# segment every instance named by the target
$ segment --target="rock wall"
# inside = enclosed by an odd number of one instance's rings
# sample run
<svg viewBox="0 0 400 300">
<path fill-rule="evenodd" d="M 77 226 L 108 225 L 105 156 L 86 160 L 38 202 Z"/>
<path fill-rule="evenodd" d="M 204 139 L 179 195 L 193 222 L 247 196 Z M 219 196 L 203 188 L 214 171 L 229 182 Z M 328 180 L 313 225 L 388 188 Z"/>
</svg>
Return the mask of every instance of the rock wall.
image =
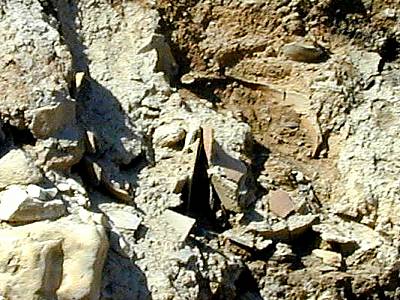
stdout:
<svg viewBox="0 0 400 300">
<path fill-rule="evenodd" d="M 399 89 L 400 11 L 394 0 L 356 1 L 351 4 L 340 0 L 296 1 L 233 1 L 23 0 L 5 0 L 0 3 L 0 90 L 0 299 L 395 299 L 399 299 L 400 169 L 396 153 L 400 146 L 399 137 L 400 93 Z"/>
</svg>

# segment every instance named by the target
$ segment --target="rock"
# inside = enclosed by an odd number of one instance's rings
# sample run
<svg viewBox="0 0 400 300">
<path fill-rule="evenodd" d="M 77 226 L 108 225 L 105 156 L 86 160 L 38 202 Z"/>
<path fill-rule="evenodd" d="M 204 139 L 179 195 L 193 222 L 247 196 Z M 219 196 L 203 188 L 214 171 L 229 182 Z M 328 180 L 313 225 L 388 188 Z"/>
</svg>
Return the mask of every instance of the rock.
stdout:
<svg viewBox="0 0 400 300">
<path fill-rule="evenodd" d="M 268 239 L 286 241 L 293 239 L 297 239 L 313 226 L 319 222 L 319 216 L 315 215 L 294 215 L 289 217 L 287 221 L 283 220 L 279 222 L 272 225 L 265 222 L 251 222 L 247 227 L 247 231 L 254 231 L 258 233 Z"/>
<path fill-rule="evenodd" d="M 206 156 L 209 164 L 211 165 L 212 161 L 213 161 L 214 153 L 215 150 L 214 145 L 213 128 L 207 126 L 203 126 L 202 129 L 202 133 L 203 145 Z"/>
<path fill-rule="evenodd" d="M 45 139 L 54 136 L 58 132 L 65 128 L 66 126 L 71 125 L 75 122 L 75 107 L 76 105 L 74 101 L 66 100 L 61 102 L 54 105 L 42 107 L 29 112 L 33 115 L 31 125 L 30 123 L 30 128 L 33 134 L 36 138 Z"/>
<path fill-rule="evenodd" d="M 50 200 L 54 198 L 57 194 L 58 192 L 57 188 L 46 188 L 46 189 L 36 185 L 31 184 L 26 187 L 26 191 L 31 198 L 35 198 L 41 200 Z"/>
<path fill-rule="evenodd" d="M 35 133 L 47 135 L 55 128 L 50 125 L 55 124 L 59 125 L 70 118 L 70 115 L 61 116 L 57 113 L 57 120 L 54 124 L 52 115 L 43 116 L 42 112 L 37 110 L 41 107 L 50 107 L 56 102 L 68 101 L 69 96 L 67 79 L 69 70 L 71 70 L 71 56 L 58 31 L 57 25 L 53 24 L 54 17 L 48 18 L 44 12 L 40 1 L 35 0 L 29 2 L 17 0 L 6 9 L 2 9 L 0 38 L 2 42 L 1 49 L 2 56 L 1 61 L 0 89 L 3 96 L 0 101 L 0 115 L 5 116 L 12 125 L 24 130 L 29 126 L 28 113 L 34 111 L 38 113 L 34 127 Z"/>
<path fill-rule="evenodd" d="M 276 190 L 278 191 L 272 191 L 270 192 L 269 203 L 269 208 L 273 213 L 282 218 L 286 217 L 290 214 L 295 211 L 295 205 L 292 200 L 288 193 L 280 190 Z"/>
<path fill-rule="evenodd" d="M 223 236 L 228 239 L 237 244 L 250 248 L 254 248 L 255 246 L 255 237 L 254 233 L 248 232 L 243 231 L 245 230 L 230 229 L 223 232 Z"/>
<path fill-rule="evenodd" d="M 324 61 L 328 58 L 328 53 L 320 47 L 316 47 L 295 42 L 283 46 L 282 51 L 285 56 L 294 61 L 312 63 L 316 63 Z"/>
<path fill-rule="evenodd" d="M 297 238 L 306 232 L 306 231 L 311 229 L 313 225 L 315 225 L 319 223 L 319 216 L 317 215 L 309 214 L 307 215 L 294 215 L 288 218 L 287 222 L 288 224 L 288 228 L 290 232 L 291 238 Z"/>
<path fill-rule="evenodd" d="M 54 222 L 37 222 L 32 224 L 0 230 L 0 279 L 0 294 L 7 299 L 24 299 L 31 300 L 40 298 L 45 299 L 98 299 L 100 294 L 101 274 L 108 247 L 106 235 L 103 228 L 97 225 L 78 223 L 69 218 L 64 218 Z"/>
<path fill-rule="evenodd" d="M 48 219 L 55 219 L 63 216 L 66 212 L 66 208 L 63 202 L 60 200 L 42 201 L 31 197 L 26 190 L 19 186 L 10 186 L 5 190 L 0 193 L 0 219 L 6 221 L 15 223 L 19 222 L 22 223 L 37 221 Z"/>
<path fill-rule="evenodd" d="M 175 122 L 175 123 L 168 124 L 162 125 L 156 128 L 153 135 L 153 143 L 161 147 L 167 147 L 174 148 L 185 139 L 186 133 L 186 132 L 180 125 L 180 124 Z"/>
<path fill-rule="evenodd" d="M 272 259 L 282 262 L 293 260 L 295 258 L 295 254 L 293 252 L 291 248 L 288 244 L 282 243 L 277 243 L 276 245 L 276 249 L 272 257 Z"/>
<path fill-rule="evenodd" d="M 321 259 L 322 259 L 323 263 L 328 265 L 330 266 L 337 267 L 337 268 L 341 267 L 342 262 L 342 258 L 341 254 L 331 251 L 319 249 L 314 249 L 312 252 L 314 255 Z"/>
<path fill-rule="evenodd" d="M 31 183 L 35 184 L 41 181 L 43 176 L 39 170 L 35 165 L 33 160 L 22 150 L 18 149 L 15 149 L 10 151 L 2 157 L 0 159 L 0 190 L 3 189 L 9 185 L 16 184 L 26 185 Z"/>
<path fill-rule="evenodd" d="M 100 205 L 100 208 L 103 212 L 105 214 L 115 227 L 134 231 L 137 230 L 142 221 L 142 220 L 138 215 L 133 213 L 133 212 L 121 210 L 124 208 L 118 207 L 109 207 L 104 205 Z"/>
<path fill-rule="evenodd" d="M 90 154 L 94 154 L 96 153 L 98 148 L 97 143 L 97 139 L 95 133 L 91 131 L 86 131 L 86 148 L 87 152 L 92 153 Z"/>
<path fill-rule="evenodd" d="M 186 239 L 190 232 L 196 221 L 196 220 L 191 218 L 175 212 L 171 210 L 167 209 L 163 213 L 160 218 L 162 223 L 166 223 L 168 227 L 165 228 L 165 230 L 171 230 L 168 235 L 173 237 L 173 240 L 177 241 L 182 242 Z"/>
</svg>

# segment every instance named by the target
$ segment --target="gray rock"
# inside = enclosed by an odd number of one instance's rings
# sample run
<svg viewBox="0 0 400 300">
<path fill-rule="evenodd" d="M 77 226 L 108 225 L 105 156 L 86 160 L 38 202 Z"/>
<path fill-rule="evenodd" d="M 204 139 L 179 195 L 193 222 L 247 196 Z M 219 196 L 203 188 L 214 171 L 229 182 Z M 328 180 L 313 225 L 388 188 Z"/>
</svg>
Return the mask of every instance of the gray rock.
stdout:
<svg viewBox="0 0 400 300">
<path fill-rule="evenodd" d="M 329 57 L 326 51 L 320 47 L 316 47 L 295 42 L 283 46 L 282 50 L 284 55 L 290 59 L 294 61 L 312 63 L 316 63 L 324 61 Z"/>
</svg>

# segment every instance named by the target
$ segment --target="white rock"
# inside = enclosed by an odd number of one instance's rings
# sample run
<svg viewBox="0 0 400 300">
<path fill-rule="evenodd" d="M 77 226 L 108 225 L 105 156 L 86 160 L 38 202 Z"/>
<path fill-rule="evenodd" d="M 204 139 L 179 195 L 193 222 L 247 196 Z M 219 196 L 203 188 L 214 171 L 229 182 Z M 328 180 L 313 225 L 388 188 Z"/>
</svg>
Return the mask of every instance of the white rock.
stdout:
<svg viewBox="0 0 400 300">
<path fill-rule="evenodd" d="M 36 185 L 31 184 L 27 186 L 26 191 L 28 193 L 29 197 L 34 198 L 41 200 L 46 200 L 46 198 L 47 194 L 45 190 L 40 187 Z"/>
<path fill-rule="evenodd" d="M 107 211 L 104 211 L 105 214 L 116 227 L 126 229 L 133 230 L 137 230 L 139 226 L 142 221 L 142 219 L 136 215 L 122 210 L 111 210 Z"/>
<path fill-rule="evenodd" d="M 42 179 L 42 175 L 39 170 L 34 164 L 33 160 L 22 150 L 16 149 L 8 152 L 7 154 L 0 158 L 0 190 L 3 189 L 9 185 L 16 184 L 21 184 L 23 185 L 33 183 L 39 183 Z"/>
<path fill-rule="evenodd" d="M 28 300 L 39 299 L 99 299 L 102 270 L 108 247 L 108 243 L 104 229 L 100 226 L 89 224 L 80 224 L 68 218 L 64 218 L 54 222 L 37 222 L 32 224 L 0 230 L 0 290 L 0 294 L 6 299 L 24 299 Z"/>
<path fill-rule="evenodd" d="M 42 220 L 59 218 L 65 214 L 66 210 L 64 203 L 60 200 L 42 201 L 32 198 L 21 186 L 11 186 L 0 193 L 0 219 L 5 221 L 14 222 L 29 222 Z"/>
</svg>

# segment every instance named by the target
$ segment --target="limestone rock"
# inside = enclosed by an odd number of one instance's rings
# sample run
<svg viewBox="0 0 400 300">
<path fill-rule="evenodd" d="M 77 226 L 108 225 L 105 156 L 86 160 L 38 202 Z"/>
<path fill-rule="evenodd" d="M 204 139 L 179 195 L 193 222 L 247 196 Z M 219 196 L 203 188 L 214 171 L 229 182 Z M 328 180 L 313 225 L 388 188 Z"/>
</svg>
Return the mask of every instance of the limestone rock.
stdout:
<svg viewBox="0 0 400 300">
<path fill-rule="evenodd" d="M 54 222 L 38 222 L 28 225 L 0 230 L 0 290 L 0 294 L 7 299 L 48 299 L 99 299 L 101 274 L 108 246 L 107 238 L 102 227 L 90 224 L 77 223 L 68 218 L 64 218 Z"/>
<path fill-rule="evenodd" d="M 153 142 L 157 145 L 163 147 L 172 147 L 176 146 L 179 142 L 183 141 L 186 135 L 186 131 L 176 123 L 170 123 L 172 124 L 167 124 L 159 126 L 155 131 L 153 135 Z"/>
<path fill-rule="evenodd" d="M 23 184 L 37 183 L 42 180 L 42 175 L 38 168 L 34 164 L 33 160 L 21 149 L 15 149 L 8 152 L 7 154 L 0 158 L 0 190 L 3 189 L 9 185 L 16 184 Z"/>
<path fill-rule="evenodd" d="M 280 190 L 276 190 L 278 191 L 272 191 L 270 192 L 269 205 L 270 210 L 275 214 L 280 217 L 283 218 L 287 217 L 289 214 L 295 211 L 295 206 L 288 193 L 285 192 Z"/>
<path fill-rule="evenodd" d="M 6 4 L 7 9 L 2 9 L 0 37 L 1 42 L 0 49 L 2 56 L 0 60 L 1 69 L 0 80 L 0 86 L 3 96 L 0 101 L 0 114 L 14 126 L 21 128 L 27 128 L 29 122 L 27 114 L 16 112 L 34 110 L 69 98 L 68 87 L 66 80 L 70 65 L 71 57 L 66 46 L 62 41 L 53 17 L 46 16 L 40 1 L 35 0 L 31 1 L 16 0 Z M 42 118 L 38 116 L 34 131 Z M 52 122 L 48 118 L 45 122 Z M 63 116 L 67 119 L 71 116 Z M 47 133 L 47 129 L 41 133 Z"/>
<path fill-rule="evenodd" d="M 9 222 L 30 222 L 48 219 L 55 219 L 63 216 L 66 212 L 66 208 L 63 202 L 60 200 L 42 201 L 31 197 L 26 190 L 19 186 L 10 186 L 5 190 L 0 193 L 0 219 Z"/>
<path fill-rule="evenodd" d="M 319 249 L 314 249 L 312 252 L 314 255 L 322 259 L 323 263 L 334 267 L 341 267 L 342 259 L 342 257 L 340 253 L 338 253 L 331 251 Z"/>
<path fill-rule="evenodd" d="M 167 231 L 170 227 L 171 232 L 167 235 L 173 237 L 173 240 L 182 242 L 186 239 L 194 225 L 196 220 L 191 218 L 175 212 L 171 210 L 167 209 L 161 216 L 161 222 L 167 224 L 168 227 L 166 229 Z"/>
<path fill-rule="evenodd" d="M 284 46 L 282 50 L 284 55 L 290 59 L 295 61 L 313 63 L 320 62 L 326 60 L 328 56 L 326 52 L 321 48 L 316 47 L 294 42 L 296 43 L 291 43 Z"/>
<path fill-rule="evenodd" d="M 62 102 L 52 105 L 41 107 L 30 112 L 33 116 L 32 121 L 30 125 L 30 129 L 35 137 L 43 139 L 53 136 L 59 131 L 63 129 L 67 126 L 73 124 L 75 121 L 75 102 L 67 100 Z"/>
<path fill-rule="evenodd" d="M 113 226 L 124 229 L 133 230 L 133 231 L 137 230 L 142 221 L 142 220 L 132 208 L 121 204 L 119 205 L 113 204 L 115 205 L 100 204 L 100 208 L 102 211 L 108 218 L 111 222 Z"/>
</svg>

